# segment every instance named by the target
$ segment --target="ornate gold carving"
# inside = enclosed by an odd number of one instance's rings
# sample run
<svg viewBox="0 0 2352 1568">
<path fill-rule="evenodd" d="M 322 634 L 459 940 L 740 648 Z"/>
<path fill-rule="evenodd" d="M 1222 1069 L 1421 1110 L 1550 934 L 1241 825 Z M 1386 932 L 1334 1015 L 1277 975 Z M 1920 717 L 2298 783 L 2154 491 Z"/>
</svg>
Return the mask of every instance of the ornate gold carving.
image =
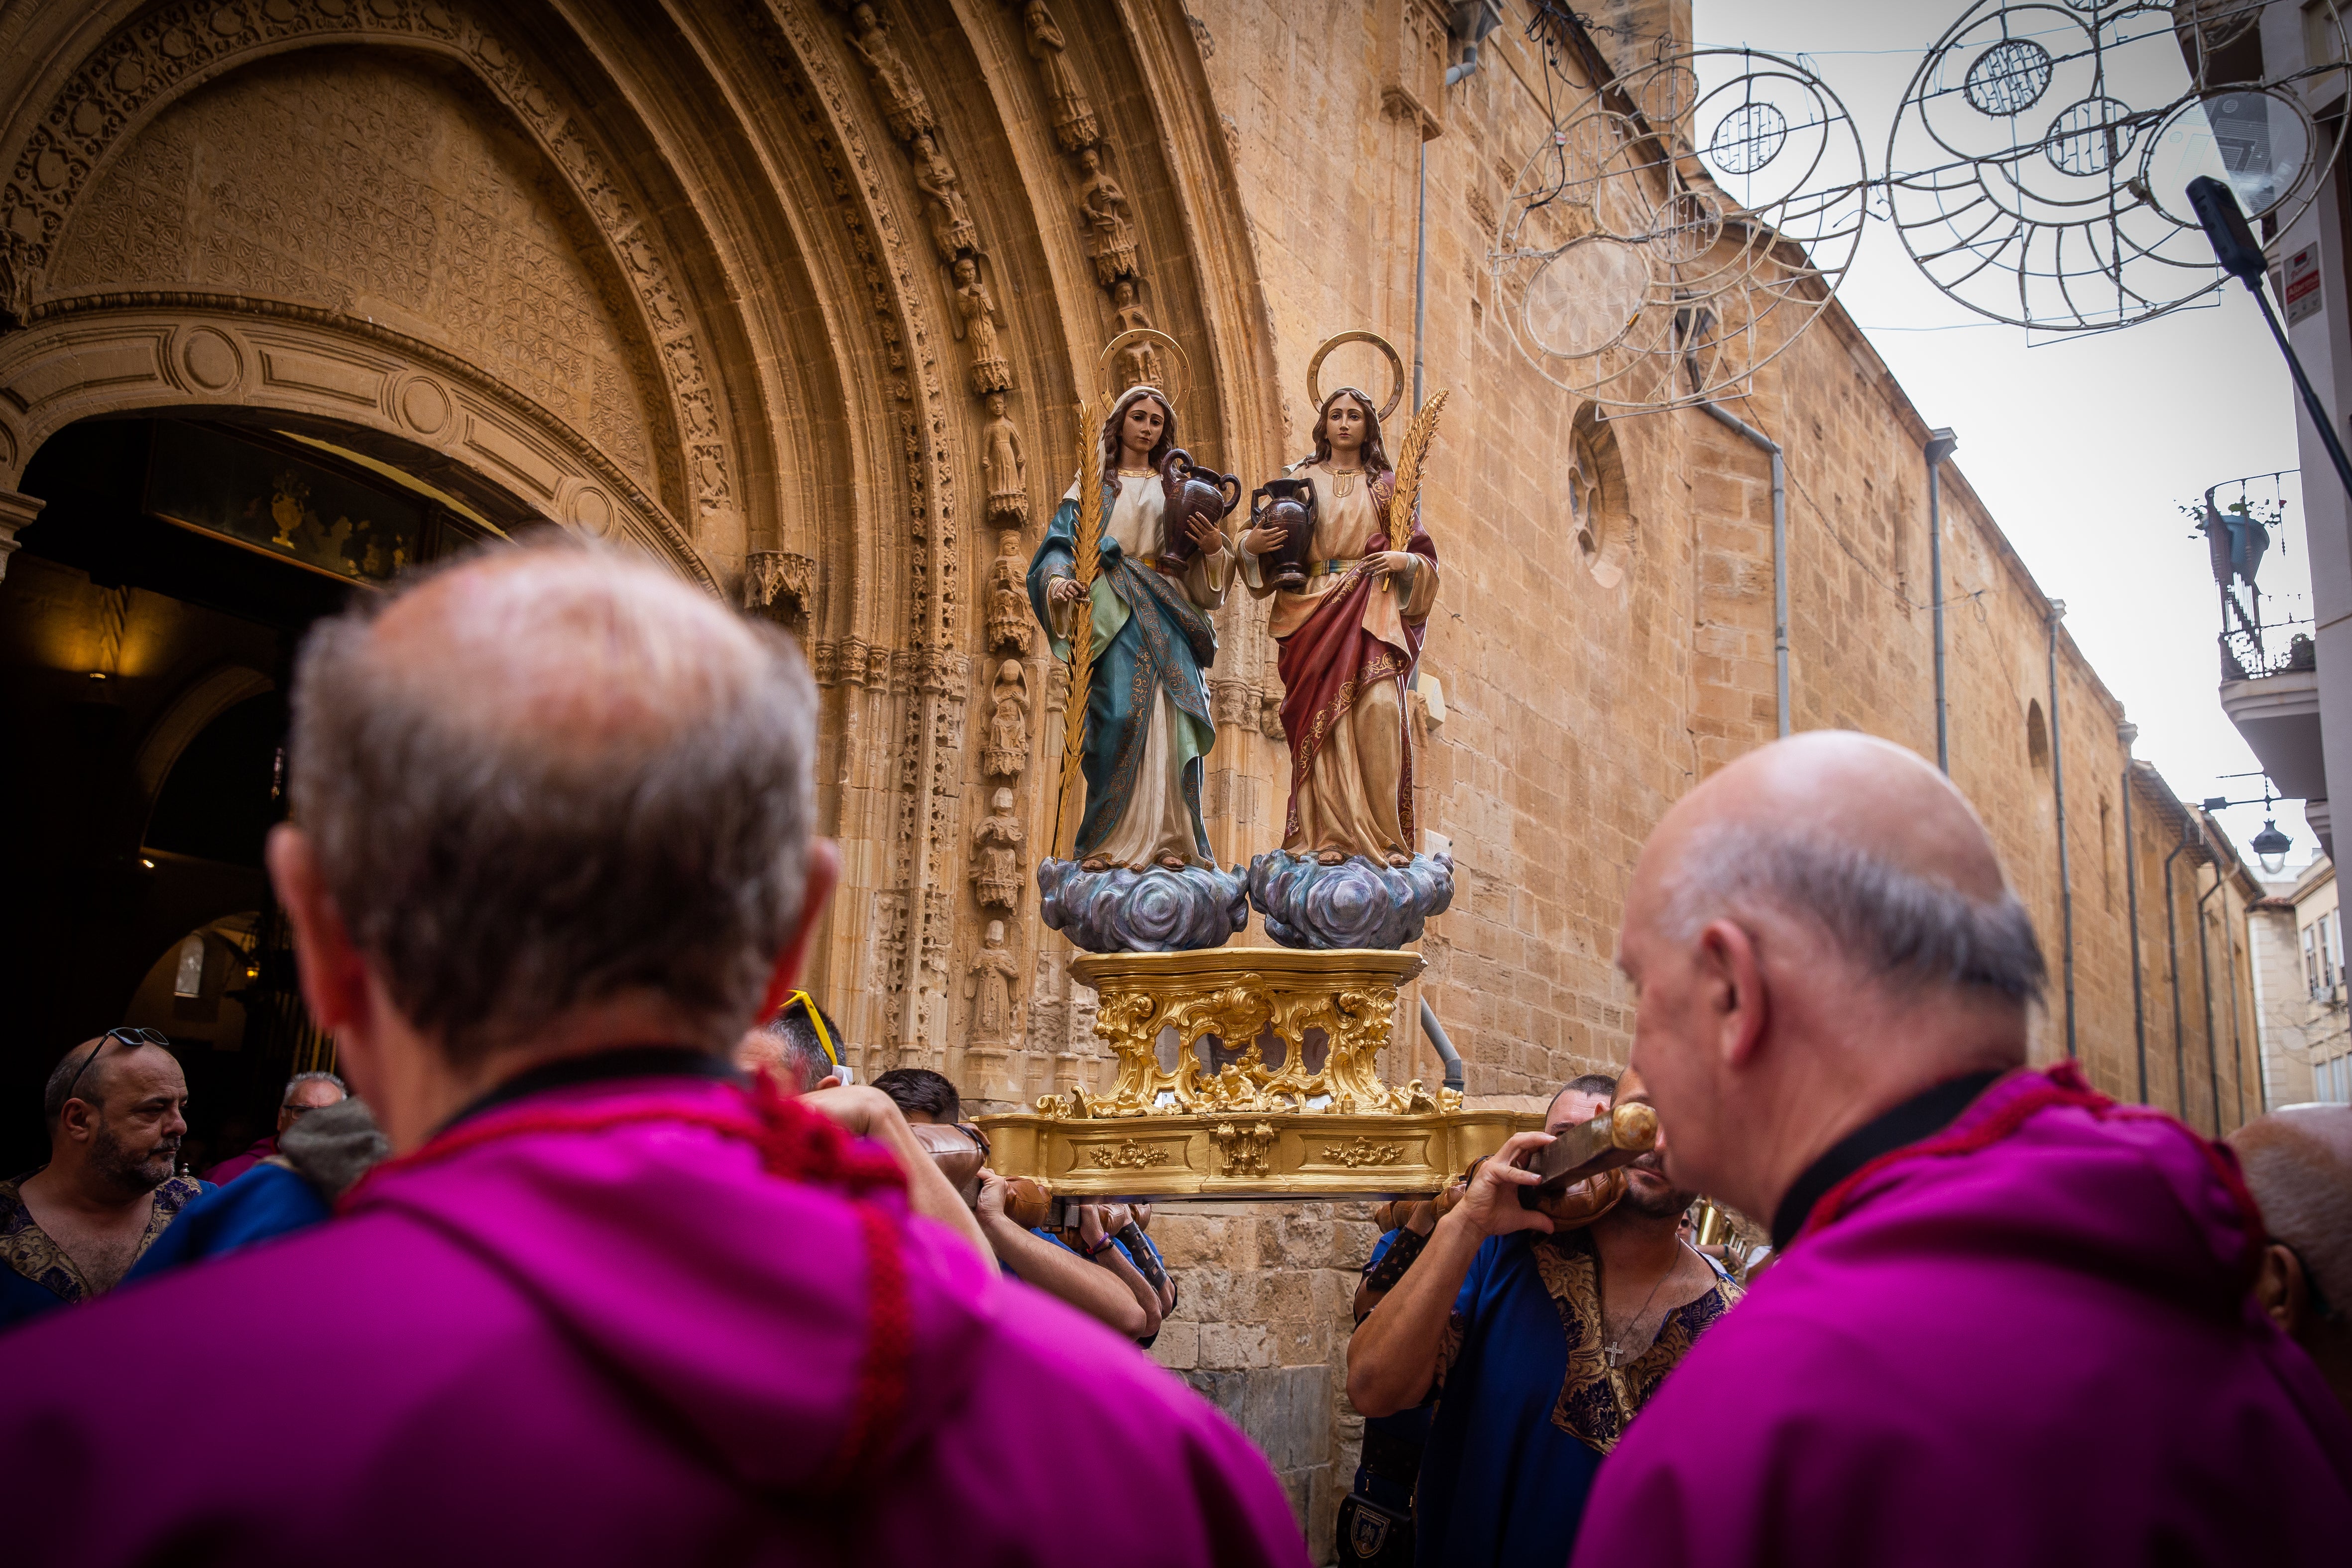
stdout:
<svg viewBox="0 0 2352 1568">
<path fill-rule="evenodd" d="M 1401 1142 L 1374 1142 L 1360 1133 L 1351 1142 L 1341 1144 L 1325 1143 L 1318 1157 L 1323 1163 L 1339 1164 L 1352 1169 L 1375 1166 L 1392 1166 L 1402 1162 L 1408 1146 Z"/>
<path fill-rule="evenodd" d="M 1262 1120 L 1245 1127 L 1233 1122 L 1220 1121 L 1211 1134 L 1221 1153 L 1221 1173 L 1228 1177 L 1262 1177 L 1268 1174 L 1267 1155 L 1278 1133 L 1271 1122 Z"/>
<path fill-rule="evenodd" d="M 1169 1150 L 1163 1145 L 1144 1145 L 1130 1137 L 1115 1145 L 1100 1144 L 1090 1146 L 1086 1152 L 1089 1164 L 1097 1168 L 1123 1170 L 1144 1169 L 1166 1165 L 1170 1160 Z"/>
</svg>

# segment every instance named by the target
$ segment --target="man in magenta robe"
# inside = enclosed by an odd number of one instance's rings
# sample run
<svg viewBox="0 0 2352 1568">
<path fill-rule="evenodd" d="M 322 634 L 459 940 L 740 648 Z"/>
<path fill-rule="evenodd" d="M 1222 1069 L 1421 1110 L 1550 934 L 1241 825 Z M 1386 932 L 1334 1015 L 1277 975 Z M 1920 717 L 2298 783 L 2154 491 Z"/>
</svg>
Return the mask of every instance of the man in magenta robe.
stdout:
<svg viewBox="0 0 2352 1568">
<path fill-rule="evenodd" d="M 2161 1114 L 2093 1092 L 2071 1061 L 2028 1068 L 2028 1016 L 2045 979 L 2032 926 L 1972 810 L 1946 780 L 1907 751 L 1862 736 L 1824 731 L 1779 742 L 1727 767 L 1670 810 L 1644 849 L 1628 897 L 1619 957 L 1640 996 L 1633 1055 L 1672 1132 L 1669 1173 L 1769 1223 L 1781 1255 L 1667 1381 L 1601 1469 L 1572 1560 L 1579 1568 L 1753 1564 L 2281 1563 L 2343 1561 L 2352 1537 L 2352 1426 L 2310 1360 L 2262 1313 L 2249 1291 L 2265 1234 L 2231 1153 Z"/>
<path fill-rule="evenodd" d="M 6 1532 L 12 1564 L 803 1563 L 1304 1563 L 1303 1542 L 1266 1462 L 1207 1404 L 1097 1324 L 995 1274 L 974 1223 L 882 1095 L 849 1088 L 788 1101 L 726 1065 L 727 1047 L 787 995 L 838 864 L 830 844 L 812 839 L 814 690 L 789 642 L 646 563 L 552 544 L 480 556 L 313 630 L 293 688 L 292 823 L 274 831 L 268 865 L 295 933 L 306 999 L 396 1152 L 342 1199 L 335 1220 L 48 1318 L 0 1344 L 0 1467 L 21 1506 Z M 263 1402 L 273 1413 L 229 1444 L 186 1442 L 176 1414 Z"/>
</svg>

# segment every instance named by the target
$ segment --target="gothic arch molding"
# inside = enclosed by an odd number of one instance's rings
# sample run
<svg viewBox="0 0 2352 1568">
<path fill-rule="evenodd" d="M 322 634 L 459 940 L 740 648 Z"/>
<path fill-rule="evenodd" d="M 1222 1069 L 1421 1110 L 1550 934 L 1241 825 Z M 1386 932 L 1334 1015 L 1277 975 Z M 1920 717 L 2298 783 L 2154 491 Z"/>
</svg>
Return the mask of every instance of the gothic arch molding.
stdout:
<svg viewBox="0 0 2352 1568">
<path fill-rule="evenodd" d="M 361 321 L 252 312 L 249 301 L 219 301 L 207 308 L 175 300 L 163 308 L 106 309 L 55 314 L 0 340 L 0 488 L 14 488 L 35 450 L 55 432 L 82 418 L 133 412 L 238 416 L 264 409 L 329 427 L 366 432 L 447 464 L 467 489 L 488 488 L 532 516 L 596 537 L 633 542 L 715 594 L 720 586 L 682 528 L 597 448 L 467 363 Z"/>
</svg>

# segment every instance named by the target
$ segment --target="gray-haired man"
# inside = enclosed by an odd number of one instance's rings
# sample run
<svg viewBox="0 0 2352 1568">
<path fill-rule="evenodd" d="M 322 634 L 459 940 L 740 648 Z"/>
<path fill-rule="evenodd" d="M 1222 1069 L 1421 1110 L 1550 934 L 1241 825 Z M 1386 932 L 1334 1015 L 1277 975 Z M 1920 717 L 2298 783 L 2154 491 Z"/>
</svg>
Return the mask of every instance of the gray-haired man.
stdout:
<svg viewBox="0 0 2352 1568">
<path fill-rule="evenodd" d="M 215 1164 L 205 1174 L 205 1180 L 222 1186 L 278 1153 L 278 1139 L 308 1112 L 343 1101 L 348 1096 L 348 1088 L 341 1078 L 329 1071 L 307 1071 L 294 1075 L 286 1084 L 273 1132 L 257 1141 L 244 1152 Z"/>
</svg>

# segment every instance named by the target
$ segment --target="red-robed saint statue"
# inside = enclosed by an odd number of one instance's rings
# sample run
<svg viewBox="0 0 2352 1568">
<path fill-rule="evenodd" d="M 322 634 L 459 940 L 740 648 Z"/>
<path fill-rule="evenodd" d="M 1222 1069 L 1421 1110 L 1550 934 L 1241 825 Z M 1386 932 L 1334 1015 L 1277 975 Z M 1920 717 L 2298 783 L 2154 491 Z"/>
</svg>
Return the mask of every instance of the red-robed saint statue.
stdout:
<svg viewBox="0 0 2352 1568">
<path fill-rule="evenodd" d="M 1373 401 L 1359 388 L 1340 387 L 1324 400 L 1314 429 L 1314 453 L 1288 471 L 1313 483 L 1318 505 L 1306 586 L 1296 592 L 1274 588 L 1262 559 L 1283 544 L 1286 532 L 1279 527 L 1255 527 L 1243 535 L 1244 582 L 1256 597 L 1273 596 L 1270 627 L 1286 690 L 1280 715 L 1292 758 L 1291 792 L 1282 848 L 1332 867 L 1358 855 L 1396 868 L 1410 865 L 1413 854 L 1412 769 L 1403 694 L 1438 590 L 1439 572 L 1433 543 L 1414 517 L 1406 551 L 1391 550 L 1388 509 L 1396 483 Z"/>
</svg>

